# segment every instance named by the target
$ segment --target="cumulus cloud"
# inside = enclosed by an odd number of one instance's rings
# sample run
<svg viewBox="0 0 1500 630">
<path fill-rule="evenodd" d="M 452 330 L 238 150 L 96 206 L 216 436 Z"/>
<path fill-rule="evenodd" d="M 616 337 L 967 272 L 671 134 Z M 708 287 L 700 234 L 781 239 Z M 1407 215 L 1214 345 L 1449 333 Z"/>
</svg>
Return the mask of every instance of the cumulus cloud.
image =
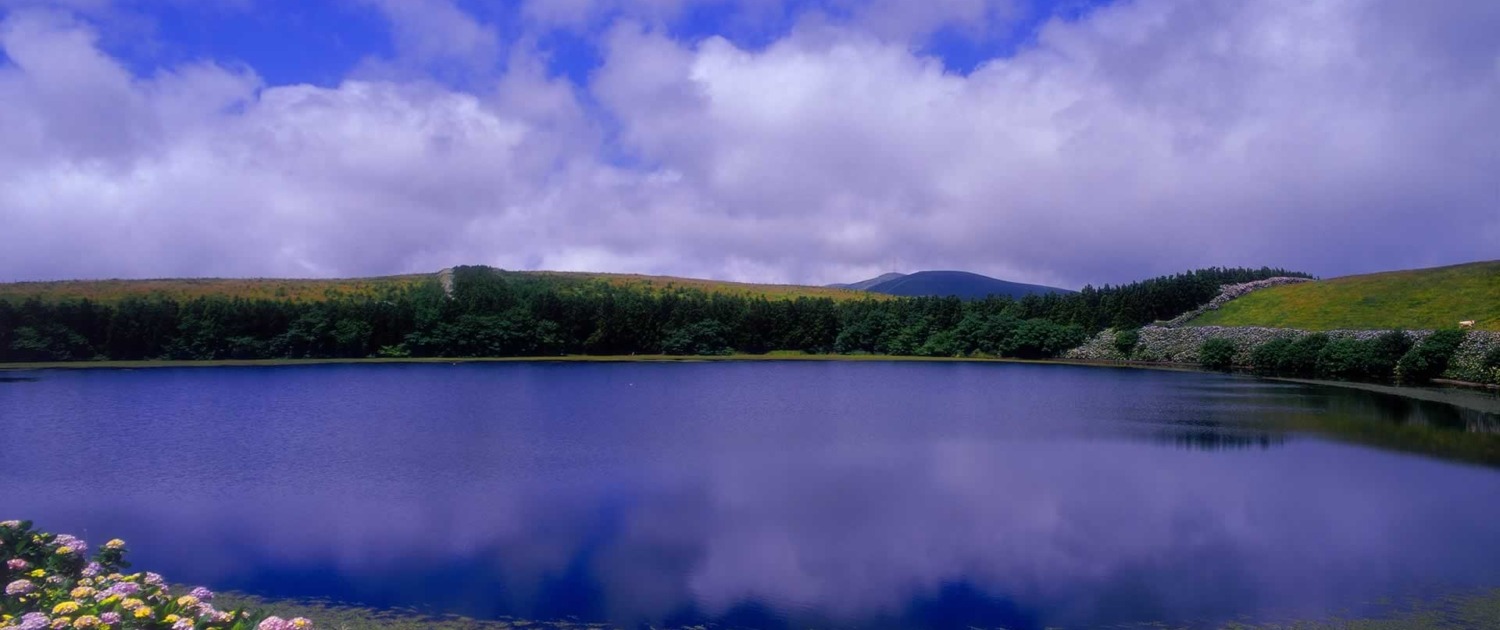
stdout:
<svg viewBox="0 0 1500 630">
<path fill-rule="evenodd" d="M 1500 117 L 1500 9 L 1480 0 L 1420 8 L 1394 1 L 1216 3 L 1138 0 L 1043 24 L 1030 45 L 959 76 L 911 39 L 944 24 L 1009 19 L 1010 3 L 950 0 L 922 21 L 909 12 L 927 3 L 870 2 L 855 16 L 835 1 L 798 13 L 798 23 L 767 45 L 750 47 L 724 37 L 679 41 L 661 21 L 688 6 L 682 1 L 531 3 L 522 10 L 529 29 L 593 25 L 604 62 L 582 85 L 552 76 L 530 33 L 510 42 L 451 2 L 371 2 L 390 18 L 398 58 L 377 72 L 368 65 L 339 86 L 265 85 L 252 69 L 204 61 L 141 75 L 97 45 L 101 25 L 62 9 L 11 8 L 0 23 L 0 166 L 0 268 L 5 279 L 165 275 L 347 275 L 429 270 L 456 263 L 677 274 L 763 281 L 833 282 L 894 270 L 956 268 L 1063 286 L 1122 281 L 1209 264 L 1290 266 L 1325 275 L 1493 258 L 1500 242 Z M 467 81 L 442 80 L 453 66 L 468 70 Z M 779 3 L 741 0 L 766 11 L 786 11 Z"/>
</svg>

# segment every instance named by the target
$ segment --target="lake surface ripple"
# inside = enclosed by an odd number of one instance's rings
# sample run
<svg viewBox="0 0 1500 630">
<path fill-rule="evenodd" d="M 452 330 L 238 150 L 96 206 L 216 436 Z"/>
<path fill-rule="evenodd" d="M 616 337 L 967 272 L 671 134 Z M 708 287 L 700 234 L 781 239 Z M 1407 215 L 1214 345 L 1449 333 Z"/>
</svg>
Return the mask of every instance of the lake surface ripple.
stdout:
<svg viewBox="0 0 1500 630">
<path fill-rule="evenodd" d="M 779 362 L 775 363 L 368 365 L 14 373 L 0 391 L 0 518 L 31 518 L 48 530 L 130 540 L 135 565 L 179 581 L 276 597 L 314 597 L 476 616 L 666 625 L 1040 628 L 1154 621 L 1193 623 L 1369 612 L 1383 599 L 1500 585 L 1500 472 L 1495 456 L 1495 416 L 1361 391 L 1223 375 L 1024 364 Z"/>
</svg>

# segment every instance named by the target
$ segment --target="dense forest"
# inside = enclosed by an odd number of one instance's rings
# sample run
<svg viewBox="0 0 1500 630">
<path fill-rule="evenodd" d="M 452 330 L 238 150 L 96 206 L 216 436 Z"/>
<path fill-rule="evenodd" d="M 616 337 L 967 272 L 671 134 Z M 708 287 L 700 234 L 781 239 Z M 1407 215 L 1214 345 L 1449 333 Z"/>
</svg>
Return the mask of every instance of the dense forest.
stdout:
<svg viewBox="0 0 1500 630">
<path fill-rule="evenodd" d="M 537 277 L 483 267 L 458 267 L 450 295 L 438 281 L 383 285 L 361 294 L 333 295 L 324 302 L 208 296 L 181 299 L 163 295 L 134 296 L 107 303 L 84 299 L 0 301 L 0 362 L 177 359 L 181 360 L 394 357 L 468 357 L 661 354 L 700 355 L 786 351 L 938 356 L 1050 357 L 1082 343 L 1088 335 L 1107 327 L 1131 328 L 1178 315 L 1213 298 L 1220 285 L 1297 274 L 1279 269 L 1206 269 L 1119 286 L 1087 287 L 1075 294 L 974 300 L 929 297 L 843 301 L 815 297 L 775 298 L 714 293 L 692 288 L 648 289 L 583 279 Z"/>
</svg>

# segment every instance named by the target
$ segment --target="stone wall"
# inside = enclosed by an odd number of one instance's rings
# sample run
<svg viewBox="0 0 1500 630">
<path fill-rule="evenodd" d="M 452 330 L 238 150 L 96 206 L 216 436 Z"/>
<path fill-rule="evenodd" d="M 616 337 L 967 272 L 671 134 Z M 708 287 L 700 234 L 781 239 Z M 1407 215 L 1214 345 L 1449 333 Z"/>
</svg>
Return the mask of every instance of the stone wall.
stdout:
<svg viewBox="0 0 1500 630">
<path fill-rule="evenodd" d="M 1124 360 L 1197 365 L 1199 349 L 1206 340 L 1214 338 L 1230 339 L 1237 348 L 1235 364 L 1248 366 L 1250 354 L 1255 347 L 1277 338 L 1297 339 L 1312 332 L 1294 329 L 1251 327 L 1182 327 L 1149 326 L 1139 329 L 1139 341 L 1128 358 L 1121 354 L 1115 346 L 1115 330 L 1105 330 L 1081 346 L 1063 354 L 1065 359 L 1115 361 Z M 1492 349 L 1500 346 L 1500 332 L 1470 330 L 1442 378 L 1475 382 L 1490 382 L 1496 378 L 1493 374 L 1483 374 L 1482 363 L 1484 356 Z M 1377 330 L 1340 330 L 1326 332 L 1331 338 L 1372 339 L 1389 331 Z M 1414 342 L 1421 342 L 1431 331 L 1406 331 Z"/>
</svg>

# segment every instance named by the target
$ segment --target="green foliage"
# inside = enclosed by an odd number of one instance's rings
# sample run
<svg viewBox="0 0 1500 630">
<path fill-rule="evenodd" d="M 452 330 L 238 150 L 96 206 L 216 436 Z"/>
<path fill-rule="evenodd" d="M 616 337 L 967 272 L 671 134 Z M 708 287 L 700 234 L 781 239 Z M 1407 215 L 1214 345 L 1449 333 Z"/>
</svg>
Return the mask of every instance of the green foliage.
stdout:
<svg viewBox="0 0 1500 630">
<path fill-rule="evenodd" d="M 1342 338 L 1330 341 L 1320 352 L 1317 364 L 1317 375 L 1323 378 L 1338 380 L 1366 380 L 1366 367 L 1374 362 L 1370 344 L 1351 338 Z"/>
<path fill-rule="evenodd" d="M 1025 320 L 1019 323 L 1012 336 L 1005 341 L 1002 350 L 1002 355 L 1028 359 L 1037 359 L 1057 356 L 1063 351 L 1081 345 L 1086 339 L 1086 334 L 1080 325 L 1062 325 L 1043 319 L 1035 318 Z"/>
<path fill-rule="evenodd" d="M 1317 365 L 1317 374 L 1320 378 L 1382 382 L 1389 381 L 1394 377 L 1396 363 L 1412 348 L 1412 341 L 1404 331 L 1397 330 L 1385 333 L 1373 339 L 1363 341 L 1351 338 L 1336 339 L 1328 343 L 1319 354 Z"/>
<path fill-rule="evenodd" d="M 1488 382 L 1495 384 L 1500 384 L 1500 345 L 1492 348 L 1484 355 L 1481 365 L 1482 367 L 1481 372 L 1488 376 Z"/>
<path fill-rule="evenodd" d="M 1236 299 L 1193 320 L 1191 325 L 1258 326 L 1323 331 L 1346 329 L 1391 329 L 1401 327 L 1414 329 L 1437 330 L 1457 325 L 1458 321 L 1475 320 L 1475 329 L 1500 330 L 1500 260 L 1437 268 L 1370 274 L 1267 288 Z"/>
<path fill-rule="evenodd" d="M 1117 351 L 1123 356 L 1128 359 L 1132 354 L 1135 347 L 1139 342 L 1140 338 L 1139 333 L 1139 329 L 1129 329 L 1125 330 L 1117 331 L 1114 338 L 1114 345 Z"/>
<path fill-rule="evenodd" d="M 670 332 L 662 342 L 662 353 L 669 355 L 730 355 L 733 351 L 725 339 L 725 327 L 715 320 L 705 320 L 688 324 Z"/>
<path fill-rule="evenodd" d="M 175 359 L 179 360 L 535 356 L 563 354 L 711 354 L 786 351 L 900 355 L 1052 357 L 1083 342 L 1086 335 L 1118 321 L 1134 326 L 1178 313 L 1212 297 L 1220 284 L 1289 273 L 1282 270 L 1206 269 L 1117 287 L 1087 288 L 1078 294 L 964 301 L 954 298 L 895 298 L 880 296 L 850 301 L 847 290 L 835 296 L 760 293 L 685 280 L 599 275 L 508 272 L 484 267 L 453 268 L 451 296 L 435 277 L 352 282 L 349 287 L 328 281 L 279 283 L 272 298 L 255 282 L 178 281 L 176 292 L 137 293 L 128 282 L 107 303 L 87 299 L 0 299 L 0 362 Z M 67 284 L 74 293 L 90 286 Z"/>
<path fill-rule="evenodd" d="M 1283 338 L 1274 339 L 1252 349 L 1250 356 L 1251 365 L 1254 372 L 1263 375 L 1273 375 L 1309 378 L 1317 375 L 1319 354 L 1329 342 L 1328 336 L 1320 333 L 1300 337 L 1295 339 Z"/>
<path fill-rule="evenodd" d="M 1426 383 L 1439 376 L 1446 370 L 1451 359 L 1457 352 L 1467 335 L 1465 331 L 1458 329 L 1444 329 L 1433 332 L 1409 350 L 1397 363 L 1395 369 L 1396 380 L 1404 384 L 1419 384 Z"/>
<path fill-rule="evenodd" d="M 1232 340 L 1221 338 L 1211 338 L 1204 341 L 1200 348 L 1199 355 L 1199 364 L 1206 369 L 1229 371 L 1234 365 L 1234 358 L 1237 351 L 1236 345 Z"/>
<path fill-rule="evenodd" d="M 1281 373 L 1281 367 L 1284 360 L 1289 354 L 1294 340 L 1287 338 L 1276 338 L 1252 348 L 1250 355 L 1251 368 L 1254 373 L 1260 375 L 1273 375 Z"/>
</svg>

